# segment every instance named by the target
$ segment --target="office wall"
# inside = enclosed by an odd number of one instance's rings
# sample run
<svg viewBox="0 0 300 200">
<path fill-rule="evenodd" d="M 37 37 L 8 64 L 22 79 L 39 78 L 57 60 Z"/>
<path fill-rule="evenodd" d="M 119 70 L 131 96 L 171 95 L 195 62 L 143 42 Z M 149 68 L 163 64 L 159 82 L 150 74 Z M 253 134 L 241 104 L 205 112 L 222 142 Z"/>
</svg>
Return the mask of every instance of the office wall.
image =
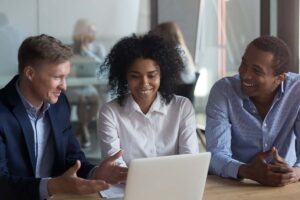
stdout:
<svg viewBox="0 0 300 200">
<path fill-rule="evenodd" d="M 143 33 L 149 30 L 150 26 L 150 0 L 60 0 L 0 0 L 0 79 L 3 79 L 3 76 L 11 76 L 17 72 L 17 52 L 20 44 L 26 37 L 43 33 L 49 34 L 54 36 L 66 43 L 71 44 L 74 25 L 79 18 L 87 18 L 95 24 L 97 29 L 97 41 L 103 45 L 107 54 L 113 44 L 122 37 L 127 36 L 133 33 Z"/>
<path fill-rule="evenodd" d="M 96 25 L 99 38 L 110 39 L 118 38 L 136 32 L 141 25 L 139 25 L 139 18 L 140 0 L 127 0 L 125 1 L 115 0 L 48 0 L 0 0 L 0 12 L 6 15 L 9 20 L 10 24 L 22 32 L 27 36 L 36 34 L 45 33 L 52 35 L 66 42 L 71 42 L 71 37 L 75 22 L 80 18 L 86 18 L 92 21 Z"/>
<path fill-rule="evenodd" d="M 0 0 L 0 13 L 4 14 L 7 18 L 9 22 L 10 25 L 14 27 L 23 35 L 32 35 L 38 33 L 37 9 L 38 4 L 37 4 L 36 0 Z M 0 27 L 1 29 L 1 24 Z"/>
<path fill-rule="evenodd" d="M 114 0 L 64 0 L 65 1 L 57 0 L 39 0 L 39 22 L 40 32 L 46 32 L 50 34 L 55 35 L 60 38 L 65 39 L 72 34 L 74 24 L 78 19 L 83 17 L 88 19 L 95 23 L 98 31 L 99 37 L 108 38 L 116 38 L 136 32 L 138 26 L 139 0 L 128 0 L 124 1 Z"/>
</svg>

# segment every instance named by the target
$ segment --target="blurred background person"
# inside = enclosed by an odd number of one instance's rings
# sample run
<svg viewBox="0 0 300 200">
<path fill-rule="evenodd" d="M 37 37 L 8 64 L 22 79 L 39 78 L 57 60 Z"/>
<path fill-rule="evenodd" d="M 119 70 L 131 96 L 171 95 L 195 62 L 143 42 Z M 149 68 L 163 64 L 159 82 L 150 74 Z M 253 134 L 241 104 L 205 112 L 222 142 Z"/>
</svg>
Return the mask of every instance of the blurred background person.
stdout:
<svg viewBox="0 0 300 200">
<path fill-rule="evenodd" d="M 96 77 L 96 67 L 102 63 L 105 55 L 105 51 L 104 47 L 96 42 L 96 27 L 93 23 L 86 19 L 79 19 L 76 23 L 74 27 L 73 36 L 73 48 L 74 56 L 72 60 L 73 75 L 79 79 L 82 77 Z M 91 85 L 85 85 L 83 82 L 81 86 L 71 87 L 67 92 L 68 98 L 72 104 L 77 106 L 77 111 L 78 123 L 76 131 L 76 135 L 80 143 L 83 148 L 89 147 L 91 143 L 89 127 L 88 127 L 91 121 L 96 118 L 97 111 L 99 108 L 99 93 L 95 86 Z"/>
<path fill-rule="evenodd" d="M 96 62 L 102 63 L 104 58 L 106 54 L 104 46 L 96 42 L 96 27 L 93 23 L 86 19 L 79 19 L 76 23 L 74 28 L 73 37 L 73 49 L 74 53 L 78 55 L 87 56 L 95 59 Z"/>
<path fill-rule="evenodd" d="M 169 41 L 174 43 L 180 50 L 181 54 L 181 56 L 184 66 L 184 70 L 181 72 L 180 77 L 181 79 L 178 84 L 175 90 L 175 94 L 187 97 L 188 98 L 193 102 L 194 102 L 194 91 L 196 82 L 199 75 L 200 74 L 196 73 L 195 66 L 193 59 L 190 52 L 187 47 L 181 30 L 179 26 L 174 22 L 170 21 L 171 22 L 166 22 L 158 24 L 154 29 L 150 31 L 151 34 L 155 34 L 160 36 Z"/>
</svg>

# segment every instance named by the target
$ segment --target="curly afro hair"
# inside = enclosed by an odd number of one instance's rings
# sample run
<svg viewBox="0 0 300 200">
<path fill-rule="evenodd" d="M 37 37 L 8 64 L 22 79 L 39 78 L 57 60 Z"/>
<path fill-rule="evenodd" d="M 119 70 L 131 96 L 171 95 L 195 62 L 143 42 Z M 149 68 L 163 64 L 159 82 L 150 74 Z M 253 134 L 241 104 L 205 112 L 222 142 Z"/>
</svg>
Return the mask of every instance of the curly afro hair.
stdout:
<svg viewBox="0 0 300 200">
<path fill-rule="evenodd" d="M 104 62 L 100 67 L 100 72 L 105 72 L 109 71 L 109 84 L 111 93 L 118 98 L 118 103 L 122 106 L 124 95 L 128 94 L 129 90 L 126 75 L 129 68 L 138 58 L 151 59 L 157 63 L 160 69 L 161 80 L 159 89 L 158 90 L 162 96 L 165 103 L 168 104 L 173 97 L 174 87 L 178 82 L 180 73 L 183 69 L 183 63 L 180 55 L 182 52 L 175 44 L 165 40 L 159 36 L 151 34 L 148 34 L 140 36 L 134 34 L 130 37 L 124 37 L 114 45 Z"/>
</svg>

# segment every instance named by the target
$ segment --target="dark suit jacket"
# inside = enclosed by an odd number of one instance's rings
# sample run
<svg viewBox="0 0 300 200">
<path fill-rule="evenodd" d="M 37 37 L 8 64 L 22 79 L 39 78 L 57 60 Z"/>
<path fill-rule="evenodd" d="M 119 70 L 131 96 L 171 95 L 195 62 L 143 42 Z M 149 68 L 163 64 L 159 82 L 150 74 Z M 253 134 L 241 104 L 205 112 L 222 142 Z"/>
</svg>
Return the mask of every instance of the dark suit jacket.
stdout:
<svg viewBox="0 0 300 200">
<path fill-rule="evenodd" d="M 31 199 L 29 200 L 39 199 L 39 187 L 40 179 L 35 177 L 36 162 L 34 152 L 34 140 L 33 129 L 25 108 L 16 90 L 15 86 L 18 76 L 15 76 L 4 88 L 0 90 L 0 199 L 10 200 L 11 199 Z M 50 117 L 51 135 L 54 141 L 54 150 L 53 154 L 55 155 L 54 163 L 52 167 L 52 177 L 61 175 L 63 173 L 74 164 L 76 160 L 81 160 L 81 167 L 77 175 L 85 179 L 89 172 L 94 166 L 88 163 L 73 133 L 70 122 L 70 107 L 65 95 L 61 94 L 57 103 L 51 105 L 46 114 Z"/>
</svg>

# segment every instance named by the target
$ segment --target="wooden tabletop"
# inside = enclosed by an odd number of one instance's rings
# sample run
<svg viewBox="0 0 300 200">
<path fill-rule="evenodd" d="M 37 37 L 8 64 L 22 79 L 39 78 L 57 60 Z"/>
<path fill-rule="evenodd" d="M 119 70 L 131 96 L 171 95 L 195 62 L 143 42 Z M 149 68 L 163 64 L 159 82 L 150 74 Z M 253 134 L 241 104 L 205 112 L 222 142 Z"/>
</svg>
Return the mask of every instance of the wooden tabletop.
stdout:
<svg viewBox="0 0 300 200">
<path fill-rule="evenodd" d="M 291 184 L 283 187 L 272 187 L 262 186 L 255 182 L 250 180 L 246 180 L 240 181 L 230 179 L 226 179 L 215 176 L 208 176 L 204 195 L 203 200 L 265 200 L 281 200 L 285 199 L 292 200 L 299 200 L 300 196 L 300 182 Z M 75 195 L 62 195 L 51 198 L 51 200 L 102 200 L 97 194 L 92 194 L 83 196 Z"/>
<path fill-rule="evenodd" d="M 300 182 L 295 183 L 281 187 L 273 187 L 263 186 L 254 181 L 248 180 L 239 181 L 230 179 L 226 179 L 215 176 L 208 176 L 204 195 L 203 200 L 282 200 L 286 199 L 291 200 L 300 200 Z"/>
</svg>

